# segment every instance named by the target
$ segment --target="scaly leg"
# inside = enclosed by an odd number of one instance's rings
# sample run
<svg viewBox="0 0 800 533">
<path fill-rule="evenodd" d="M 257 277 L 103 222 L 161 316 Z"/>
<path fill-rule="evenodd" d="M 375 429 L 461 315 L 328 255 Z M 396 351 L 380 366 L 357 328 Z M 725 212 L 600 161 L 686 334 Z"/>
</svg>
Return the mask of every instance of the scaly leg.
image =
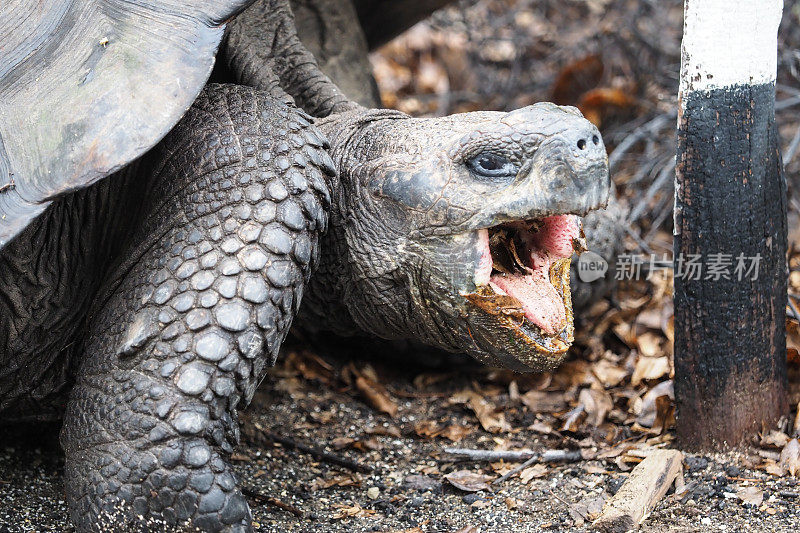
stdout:
<svg viewBox="0 0 800 533">
<path fill-rule="evenodd" d="M 250 400 L 267 366 L 273 363 L 299 304 L 303 289 L 318 254 L 317 241 L 326 224 L 329 193 L 327 178 L 334 171 L 324 141 L 302 113 L 248 87 L 214 85 L 207 87 L 175 130 L 157 147 L 150 164 L 151 189 L 136 236 L 104 288 L 91 318 L 85 355 L 67 410 L 61 439 L 66 452 L 66 483 L 72 519 L 80 531 L 121 530 L 162 530 L 165 525 L 197 527 L 205 531 L 248 531 L 251 516 L 226 457 L 238 441 L 236 411 Z"/>
</svg>

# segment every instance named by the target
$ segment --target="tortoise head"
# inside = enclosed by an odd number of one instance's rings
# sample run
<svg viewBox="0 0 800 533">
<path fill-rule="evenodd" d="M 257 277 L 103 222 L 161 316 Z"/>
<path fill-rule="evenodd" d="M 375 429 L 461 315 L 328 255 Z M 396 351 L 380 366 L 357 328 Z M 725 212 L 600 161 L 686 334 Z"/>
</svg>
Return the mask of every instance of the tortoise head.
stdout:
<svg viewBox="0 0 800 533">
<path fill-rule="evenodd" d="M 341 176 L 331 221 L 339 246 L 336 256 L 351 288 L 344 293 L 344 303 L 359 328 L 385 338 L 416 338 L 445 349 L 465 352 L 486 363 L 521 370 L 547 370 L 558 365 L 574 338 L 569 283 L 570 257 L 584 242 L 579 216 L 606 204 L 610 186 L 606 152 L 599 131 L 574 108 L 541 103 L 511 112 L 473 112 L 441 118 L 413 119 L 397 112 L 371 111 L 337 132 L 327 129 Z"/>
</svg>

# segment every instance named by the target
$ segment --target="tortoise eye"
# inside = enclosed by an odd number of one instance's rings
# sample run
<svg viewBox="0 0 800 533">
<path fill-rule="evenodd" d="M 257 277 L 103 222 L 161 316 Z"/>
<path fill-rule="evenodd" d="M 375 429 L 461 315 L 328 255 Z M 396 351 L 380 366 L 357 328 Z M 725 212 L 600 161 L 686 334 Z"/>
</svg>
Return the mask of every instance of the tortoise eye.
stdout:
<svg viewBox="0 0 800 533">
<path fill-rule="evenodd" d="M 471 171 L 483 177 L 511 177 L 515 176 L 518 170 L 516 166 L 506 158 L 497 154 L 487 152 L 479 154 L 468 161 L 467 164 Z"/>
</svg>

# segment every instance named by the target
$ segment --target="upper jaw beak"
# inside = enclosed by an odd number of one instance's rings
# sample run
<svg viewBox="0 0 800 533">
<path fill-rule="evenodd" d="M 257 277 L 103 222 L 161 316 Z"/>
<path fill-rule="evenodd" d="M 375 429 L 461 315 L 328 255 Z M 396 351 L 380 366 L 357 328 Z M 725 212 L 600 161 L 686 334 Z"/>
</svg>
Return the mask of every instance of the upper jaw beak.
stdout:
<svg viewBox="0 0 800 533">
<path fill-rule="evenodd" d="M 487 228 L 510 222 L 543 218 L 555 215 L 568 214 L 583 216 L 594 210 L 604 208 L 607 204 L 610 191 L 610 180 L 607 163 L 597 164 L 588 168 L 575 170 L 565 161 L 554 158 L 541 164 L 532 161 L 522 167 L 516 185 L 509 188 L 508 193 L 484 206 L 478 216 L 471 218 L 467 231 Z"/>
</svg>

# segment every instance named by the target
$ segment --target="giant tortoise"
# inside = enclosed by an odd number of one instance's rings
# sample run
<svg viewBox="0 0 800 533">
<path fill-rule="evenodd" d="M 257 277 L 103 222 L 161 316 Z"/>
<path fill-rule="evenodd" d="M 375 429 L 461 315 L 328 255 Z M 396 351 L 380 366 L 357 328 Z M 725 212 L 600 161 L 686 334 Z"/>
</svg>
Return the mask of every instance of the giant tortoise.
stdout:
<svg viewBox="0 0 800 533">
<path fill-rule="evenodd" d="M 248 403 L 296 317 L 301 327 L 342 335 L 364 333 L 387 339 L 414 339 L 442 349 L 467 353 L 487 363 L 525 371 L 556 367 L 573 339 L 569 281 L 570 256 L 584 245 L 578 217 L 604 205 L 609 192 L 607 159 L 599 131 L 574 109 L 543 103 L 509 112 L 477 112 L 424 120 L 354 102 L 331 81 L 299 39 L 287 0 L 261 0 L 245 10 L 245 0 L 168 1 L 6 0 L 0 8 L 0 323 L 0 417 L 5 420 L 63 418 L 66 488 L 72 519 L 79 531 L 197 528 L 210 531 L 245 531 L 251 528 L 250 512 L 226 458 L 238 441 L 237 411 Z M 229 83 L 205 84 L 222 38 L 218 78 Z"/>
</svg>

